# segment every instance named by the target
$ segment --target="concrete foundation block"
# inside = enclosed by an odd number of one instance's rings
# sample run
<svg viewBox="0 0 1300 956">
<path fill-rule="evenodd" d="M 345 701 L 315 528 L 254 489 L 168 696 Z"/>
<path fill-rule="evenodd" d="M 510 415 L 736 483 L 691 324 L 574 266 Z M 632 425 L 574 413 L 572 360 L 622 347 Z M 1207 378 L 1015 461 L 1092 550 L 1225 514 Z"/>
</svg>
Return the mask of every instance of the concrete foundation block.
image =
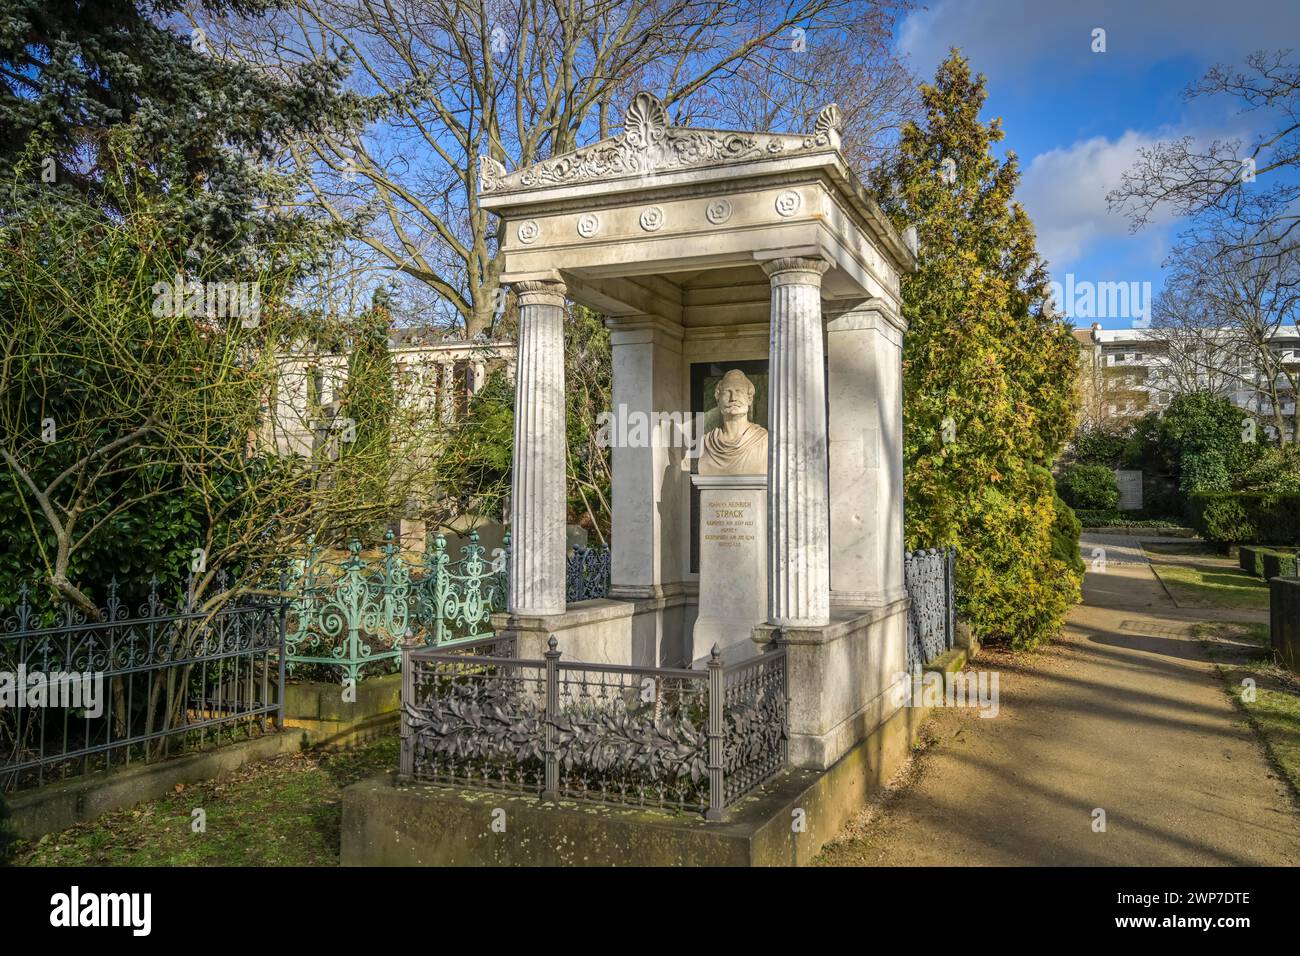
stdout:
<svg viewBox="0 0 1300 956">
<path fill-rule="evenodd" d="M 907 680 L 905 659 L 906 615 L 910 602 L 906 598 L 882 607 L 866 608 L 832 607 L 831 623 L 817 627 L 778 628 L 770 624 L 754 628 L 755 643 L 779 642 L 788 653 L 789 740 L 790 761 L 793 766 L 826 770 L 892 717 L 903 697 L 898 684 Z"/>
<path fill-rule="evenodd" d="M 394 772 L 361 781 L 344 790 L 341 857 L 344 866 L 783 866 L 808 864 L 907 758 L 926 709 L 902 708 L 826 770 L 789 769 L 726 811 L 724 820 L 711 823 L 698 814 L 624 808 L 574 802 L 542 803 L 536 796 L 399 782 Z"/>
<path fill-rule="evenodd" d="M 496 614 L 491 617 L 498 636 L 515 638 L 518 659 L 539 660 L 544 656 L 550 635 L 555 635 L 564 660 L 592 663 L 630 664 L 634 666 L 678 666 L 683 662 L 684 648 L 671 644 L 664 638 L 669 631 L 680 634 L 680 614 L 686 597 L 680 592 L 669 595 L 631 600 L 604 598 L 572 603 L 563 613 L 543 616 Z M 665 622 L 671 618 L 677 622 L 670 629 Z"/>
<path fill-rule="evenodd" d="M 392 674 L 361 680 L 353 690 L 354 700 L 345 699 L 342 683 L 296 682 L 286 684 L 286 726 L 309 731 L 316 746 L 343 747 L 356 745 L 391 731 L 397 726 L 400 710 L 401 674 Z"/>
</svg>

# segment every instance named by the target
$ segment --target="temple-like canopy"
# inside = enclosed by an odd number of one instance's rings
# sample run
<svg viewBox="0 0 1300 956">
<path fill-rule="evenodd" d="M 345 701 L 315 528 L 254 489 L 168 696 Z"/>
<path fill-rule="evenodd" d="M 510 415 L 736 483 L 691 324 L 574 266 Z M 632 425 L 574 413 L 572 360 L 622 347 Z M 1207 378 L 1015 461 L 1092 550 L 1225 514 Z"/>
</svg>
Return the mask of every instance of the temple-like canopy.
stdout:
<svg viewBox="0 0 1300 956">
<path fill-rule="evenodd" d="M 661 101 L 645 91 L 632 99 L 621 134 L 509 173 L 491 158 L 481 159 L 481 205 L 503 218 L 503 282 L 563 279 L 571 298 L 613 316 L 636 313 L 657 314 L 686 327 L 766 320 L 768 280 L 759 266 L 763 261 L 795 255 L 825 258 L 831 265 L 822 286 L 825 299 L 884 299 L 897 310 L 900 273 L 915 269 L 915 254 L 873 201 L 840 152 L 840 110 L 826 106 L 807 135 L 671 127 Z M 721 318 L 714 306 L 724 301 L 733 307 Z"/>
</svg>

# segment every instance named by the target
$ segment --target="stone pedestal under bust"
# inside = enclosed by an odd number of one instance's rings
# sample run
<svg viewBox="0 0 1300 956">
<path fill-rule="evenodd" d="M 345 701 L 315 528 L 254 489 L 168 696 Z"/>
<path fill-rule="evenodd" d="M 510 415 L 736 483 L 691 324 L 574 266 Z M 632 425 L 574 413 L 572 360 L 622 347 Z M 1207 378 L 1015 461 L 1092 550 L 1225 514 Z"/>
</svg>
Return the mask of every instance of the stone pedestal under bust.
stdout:
<svg viewBox="0 0 1300 956">
<path fill-rule="evenodd" d="M 751 649 L 753 628 L 767 619 L 767 480 L 765 475 L 696 475 L 691 480 L 700 491 L 700 566 L 698 615 L 692 632 L 692 659 L 698 666 L 706 661 L 715 643 L 724 653 L 724 658 L 730 659 L 727 649 L 741 644 Z"/>
</svg>

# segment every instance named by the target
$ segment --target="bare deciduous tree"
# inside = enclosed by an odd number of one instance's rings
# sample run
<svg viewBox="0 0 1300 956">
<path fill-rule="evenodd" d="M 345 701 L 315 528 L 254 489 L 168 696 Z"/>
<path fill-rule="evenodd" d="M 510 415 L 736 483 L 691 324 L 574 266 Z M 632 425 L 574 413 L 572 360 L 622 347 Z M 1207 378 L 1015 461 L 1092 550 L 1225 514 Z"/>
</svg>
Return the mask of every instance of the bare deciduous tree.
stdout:
<svg viewBox="0 0 1300 956">
<path fill-rule="evenodd" d="M 226 53 L 281 72 L 333 50 L 353 63 L 352 86 L 366 101 L 361 132 L 320 131 L 293 146 L 290 159 L 304 174 L 311 197 L 327 217 L 415 284 L 433 291 L 440 319 L 471 337 L 491 329 L 505 306 L 500 292 L 497 223 L 478 203 L 480 156 L 513 169 L 610 135 L 632 93 L 643 87 L 658 92 L 678 123 L 758 126 L 809 117 L 833 97 L 842 97 L 850 151 L 867 159 L 888 143 L 912 94 L 909 77 L 887 50 L 893 23 L 911 1 L 796 0 L 779 6 L 750 0 L 299 0 L 283 11 L 258 20 L 216 19 L 197 9 L 193 20 L 227 45 Z"/>
<path fill-rule="evenodd" d="M 428 499 L 431 463 L 444 429 L 427 381 L 395 376 L 385 401 L 367 400 L 364 389 L 388 389 L 377 374 L 356 375 L 329 416 L 303 402 L 283 401 L 292 342 L 312 357 L 333 353 L 345 367 L 353 346 L 334 320 L 283 305 L 289 277 L 249 275 L 242 285 L 258 287 L 238 311 L 215 305 L 214 290 L 240 284 L 198 281 L 186 272 L 183 253 L 168 244 L 157 205 L 144 201 L 110 221 L 82 200 L 41 207 L 0 230 L 0 283 L 12 293 L 5 300 L 6 335 L 0 337 L 0 497 L 21 518 L 11 532 L 33 542 L 42 578 L 57 599 L 97 618 L 96 597 L 86 592 L 85 576 L 103 585 L 105 556 L 128 554 L 146 537 L 177 580 L 192 570 L 194 600 L 212 608 L 239 592 L 274 590 L 272 567 L 300 550 L 308 535 L 329 543 L 354 528 L 386 523 L 402 513 L 407 501 Z M 347 421 L 361 409 L 384 408 L 383 421 Z M 227 589 L 212 587 L 222 570 L 231 572 Z M 350 441 L 368 432 L 383 439 Z"/>
<path fill-rule="evenodd" d="M 1107 198 L 1111 210 L 1129 215 L 1135 230 L 1148 224 L 1159 209 L 1166 207 L 1181 217 L 1207 217 L 1211 224 L 1231 220 L 1242 227 L 1234 239 L 1236 246 L 1266 255 L 1277 245 L 1294 251 L 1300 243 L 1300 211 L 1294 207 L 1300 191 L 1295 175 L 1300 166 L 1300 58 L 1291 50 L 1250 54 L 1242 69 L 1217 64 L 1183 94 L 1190 100 L 1214 95 L 1238 99 L 1244 112 L 1257 112 L 1266 116 L 1270 126 L 1247 144 L 1238 139 L 1216 139 L 1204 146 L 1189 136 L 1141 149 L 1138 160 Z"/>
<path fill-rule="evenodd" d="M 1300 362 L 1287 360 L 1279 336 L 1296 322 L 1300 291 L 1300 256 L 1282 228 L 1265 240 L 1252 225 L 1222 226 L 1212 235 L 1201 229 L 1175 249 L 1170 261 L 1172 273 L 1154 308 L 1152 335 L 1168 354 L 1170 371 L 1185 390 L 1247 391 L 1261 399 L 1257 412 L 1270 421 L 1280 440 L 1286 441 L 1289 429 L 1285 409 L 1288 402 L 1294 402 L 1300 385 Z"/>
</svg>

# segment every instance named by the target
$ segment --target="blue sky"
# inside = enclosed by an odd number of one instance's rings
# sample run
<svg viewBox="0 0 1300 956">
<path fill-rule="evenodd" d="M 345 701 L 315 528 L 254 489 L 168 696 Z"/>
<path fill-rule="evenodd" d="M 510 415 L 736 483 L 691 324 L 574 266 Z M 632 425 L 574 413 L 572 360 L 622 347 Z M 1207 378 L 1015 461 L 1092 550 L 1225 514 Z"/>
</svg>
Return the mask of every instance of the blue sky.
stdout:
<svg viewBox="0 0 1300 956">
<path fill-rule="evenodd" d="M 1219 97 L 1185 101 L 1182 91 L 1216 62 L 1239 64 L 1254 49 L 1300 48 L 1300 0 L 1253 0 L 1250 4 L 1196 0 L 1101 0 L 1075 3 L 1045 0 L 933 0 L 899 24 L 896 43 L 918 75 L 929 78 L 950 46 L 960 46 L 976 70 L 987 75 L 989 97 L 984 117 L 1001 116 L 1007 136 L 1001 147 L 1017 152 L 1024 170 L 1020 196 L 1038 229 L 1040 251 L 1048 258 L 1054 279 L 1063 282 L 1067 272 L 1084 281 L 1150 282 L 1158 294 L 1163 278 L 1162 265 L 1180 225 L 1169 217 L 1131 235 L 1126 218 L 1106 211 L 1105 194 L 1131 164 L 1140 146 L 1188 135 L 1201 139 L 1249 139 L 1264 117 L 1241 113 L 1240 103 Z M 1106 30 L 1106 53 L 1091 51 L 1093 28 Z M 1101 319 L 1104 328 L 1129 327 L 1131 319 Z"/>
</svg>

